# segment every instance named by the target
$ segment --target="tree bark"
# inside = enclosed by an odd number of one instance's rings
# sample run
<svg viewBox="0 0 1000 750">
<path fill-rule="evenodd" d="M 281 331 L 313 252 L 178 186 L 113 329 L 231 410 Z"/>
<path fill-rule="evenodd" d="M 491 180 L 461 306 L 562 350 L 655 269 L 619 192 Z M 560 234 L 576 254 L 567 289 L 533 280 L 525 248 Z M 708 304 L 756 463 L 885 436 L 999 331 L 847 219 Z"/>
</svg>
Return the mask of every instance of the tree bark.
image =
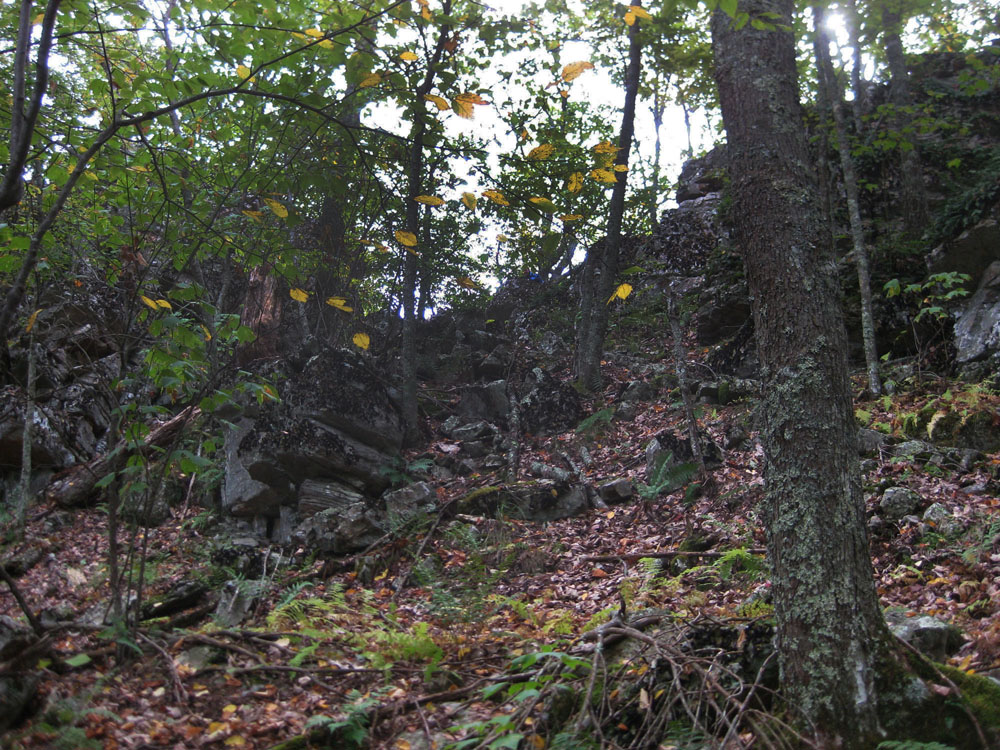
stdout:
<svg viewBox="0 0 1000 750">
<path fill-rule="evenodd" d="M 880 395 L 882 390 L 879 372 L 879 360 L 875 339 L 873 306 L 869 258 L 865 242 L 854 159 L 851 150 L 841 86 L 833 66 L 829 51 L 829 37 L 825 27 L 825 11 L 821 5 L 813 4 L 816 61 L 820 90 L 825 93 L 833 115 L 839 158 L 843 175 L 855 265 L 859 283 L 863 345 L 869 389 L 873 395 Z"/>
<path fill-rule="evenodd" d="M 422 193 L 424 162 L 423 152 L 428 120 L 424 96 L 430 92 L 435 79 L 436 67 L 442 59 L 450 33 L 450 26 L 444 26 L 440 30 L 424 79 L 414 93 L 414 118 L 410 136 L 407 170 L 407 190 L 405 210 L 405 229 L 417 238 L 419 234 L 420 204 L 414 199 Z M 404 248 L 402 291 L 403 321 L 401 339 L 402 407 L 407 443 L 414 443 L 419 433 L 418 416 L 416 364 L 416 329 L 417 257 L 412 248 Z M 450 12 L 451 2 L 445 2 L 443 9 L 445 16 Z"/>
<path fill-rule="evenodd" d="M 889 100 L 896 110 L 890 124 L 898 133 L 900 144 L 901 197 L 900 206 L 907 238 L 911 240 L 918 239 L 926 227 L 928 214 L 926 192 L 924 187 L 921 161 L 916 146 L 908 140 L 906 132 L 912 123 L 908 111 L 912 103 L 908 72 L 901 37 L 902 20 L 899 2 L 888 2 L 882 5 L 881 19 L 883 28 L 883 41 L 890 73 Z"/>
<path fill-rule="evenodd" d="M 629 28 L 629 60 L 625 75 L 625 100 L 615 165 L 627 167 L 625 171 L 618 172 L 610 203 L 606 235 L 603 241 L 594 244 L 588 252 L 581 306 L 576 358 L 576 374 L 579 381 L 587 390 L 595 391 L 600 388 L 602 380 L 600 369 L 608 318 L 608 299 L 612 293 L 617 272 L 627 181 L 627 168 L 634 131 L 635 110 L 641 72 L 641 42 L 639 36 L 639 20 Z"/>
<path fill-rule="evenodd" d="M 717 80 L 730 157 L 736 240 L 743 256 L 751 297 L 759 356 L 764 380 L 761 436 L 766 455 L 766 525 L 783 687 L 790 706 L 817 732 L 822 746 L 852 748 L 873 747 L 878 736 L 876 678 L 891 641 L 874 588 L 856 447 L 856 434 L 846 360 L 847 340 L 839 308 L 834 259 L 822 250 L 821 227 L 797 88 L 794 38 L 790 32 L 792 0 L 744 0 L 739 7 L 755 19 L 768 12 L 776 12 L 778 29 L 758 30 L 748 23 L 737 31 L 730 18 L 716 11 L 712 25 Z"/>
</svg>

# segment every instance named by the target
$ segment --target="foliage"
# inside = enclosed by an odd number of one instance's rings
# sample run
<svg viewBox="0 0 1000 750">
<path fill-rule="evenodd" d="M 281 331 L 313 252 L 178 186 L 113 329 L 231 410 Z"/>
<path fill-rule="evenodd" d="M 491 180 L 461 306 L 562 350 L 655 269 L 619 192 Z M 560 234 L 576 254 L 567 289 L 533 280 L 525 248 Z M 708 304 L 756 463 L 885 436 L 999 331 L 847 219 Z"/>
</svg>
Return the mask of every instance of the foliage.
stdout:
<svg viewBox="0 0 1000 750">
<path fill-rule="evenodd" d="M 669 493 L 681 487 L 689 481 L 697 474 L 699 467 L 695 462 L 673 463 L 673 452 L 666 452 L 657 456 L 652 470 L 649 477 L 649 484 L 637 483 L 636 488 L 641 498 L 647 502 L 652 500 L 664 493 Z"/>
</svg>

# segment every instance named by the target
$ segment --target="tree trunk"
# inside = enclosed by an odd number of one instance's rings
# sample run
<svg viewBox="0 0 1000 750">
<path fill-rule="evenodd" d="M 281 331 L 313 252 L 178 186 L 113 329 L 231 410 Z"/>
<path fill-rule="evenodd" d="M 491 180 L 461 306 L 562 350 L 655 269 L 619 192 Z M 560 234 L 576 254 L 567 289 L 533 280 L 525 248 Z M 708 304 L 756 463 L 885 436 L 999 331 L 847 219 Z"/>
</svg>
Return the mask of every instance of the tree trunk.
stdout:
<svg viewBox="0 0 1000 750">
<path fill-rule="evenodd" d="M 852 62 L 851 85 L 854 96 L 852 102 L 852 112 L 856 134 L 860 137 L 863 132 L 863 115 L 866 106 L 867 96 L 862 75 L 863 64 L 861 51 L 860 30 L 861 19 L 857 7 L 856 0 L 847 0 L 845 4 L 845 22 L 852 51 Z"/>
<path fill-rule="evenodd" d="M 629 30 L 629 60 L 625 75 L 625 101 L 615 164 L 626 167 L 626 171 L 616 172 L 617 178 L 611 197 L 605 241 L 596 243 L 590 248 L 584 271 L 585 277 L 580 312 L 580 328 L 577 341 L 576 372 L 579 382 L 590 391 L 599 390 L 602 380 L 600 368 L 608 317 L 608 300 L 613 291 L 617 270 L 627 182 L 627 169 L 634 128 L 635 109 L 641 72 L 641 46 L 638 20 Z"/>
<path fill-rule="evenodd" d="M 890 125 L 897 131 L 900 142 L 901 198 L 900 206 L 907 238 L 911 240 L 918 239 L 926 227 L 928 214 L 926 194 L 923 182 L 922 166 L 917 149 L 906 137 L 906 132 L 912 123 L 908 110 L 912 102 L 909 81 L 909 76 L 900 35 L 902 21 L 899 2 L 882 5 L 883 41 L 890 73 L 889 98 L 896 111 Z"/>
<path fill-rule="evenodd" d="M 423 152 L 428 120 L 424 96 L 430 92 L 434 82 L 437 66 L 443 55 L 450 33 L 450 26 L 446 25 L 439 30 L 439 35 L 423 80 L 414 93 L 414 118 L 410 138 L 407 172 L 407 189 L 405 211 L 405 229 L 416 237 L 420 236 L 420 204 L 414 199 L 422 193 L 424 162 Z M 419 430 L 418 417 L 416 363 L 416 332 L 417 256 L 412 248 L 404 248 L 402 290 L 403 322 L 401 338 L 402 408 L 407 442 L 412 443 L 417 439 Z M 445 2 L 443 9 L 445 16 L 450 12 L 450 2 Z"/>
<path fill-rule="evenodd" d="M 766 455 L 766 524 L 782 680 L 788 702 L 816 731 L 823 746 L 857 748 L 877 745 L 876 670 L 891 643 L 874 588 L 856 447 L 856 434 L 846 360 L 847 342 L 839 307 L 834 258 L 822 252 L 821 227 L 798 96 L 794 40 L 790 31 L 754 29 L 751 23 L 736 31 L 729 17 L 716 11 L 712 26 L 717 80 L 730 157 L 736 240 L 743 256 L 751 297 L 759 356 L 764 378 L 761 436 Z M 768 12 L 776 12 L 778 28 L 791 28 L 792 0 L 746 0 L 739 5 L 753 20 Z"/>
<path fill-rule="evenodd" d="M 859 283 L 862 333 L 869 389 L 873 395 L 881 395 L 881 384 L 878 366 L 879 362 L 875 338 L 873 305 L 871 287 L 869 258 L 865 244 L 854 158 L 851 152 L 847 120 L 844 111 L 842 89 L 830 58 L 828 33 L 825 28 L 825 11 L 820 4 L 813 5 L 816 60 L 820 90 L 825 93 L 833 114 L 838 152 L 843 175 L 848 211 L 854 258 Z"/>
</svg>

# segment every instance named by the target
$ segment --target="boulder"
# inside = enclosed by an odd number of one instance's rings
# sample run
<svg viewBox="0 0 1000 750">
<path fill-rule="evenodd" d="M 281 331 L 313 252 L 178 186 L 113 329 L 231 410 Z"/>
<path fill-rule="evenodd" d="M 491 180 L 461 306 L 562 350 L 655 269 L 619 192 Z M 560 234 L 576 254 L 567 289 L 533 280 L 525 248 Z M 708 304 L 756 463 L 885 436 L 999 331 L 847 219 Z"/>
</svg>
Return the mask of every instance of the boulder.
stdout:
<svg viewBox="0 0 1000 750">
<path fill-rule="evenodd" d="M 955 626 L 927 615 L 908 617 L 906 612 L 892 610 L 886 613 L 886 619 L 891 631 L 898 637 L 912 646 L 933 661 L 942 662 L 960 649 L 964 642 L 962 631 Z"/>
<path fill-rule="evenodd" d="M 437 509 L 437 496 L 435 491 L 428 483 L 421 481 L 385 493 L 382 499 L 390 519 L 405 520 L 416 515 L 434 513 Z"/>
<path fill-rule="evenodd" d="M 954 327 L 954 337 L 956 349 L 956 362 L 963 364 L 986 358 L 1000 351 L 1000 260 L 996 260 L 985 270 L 977 290 L 957 314 L 957 321 Z M 996 241 L 996 252 L 1000 252 L 1000 234 Z"/>
<path fill-rule="evenodd" d="M 564 431 L 577 425 L 585 415 L 579 394 L 571 385 L 558 380 L 545 370 L 535 367 L 526 378 L 523 391 L 527 393 L 522 399 L 520 404 L 523 426 L 526 432 L 538 435 L 548 435 Z"/>
<path fill-rule="evenodd" d="M 647 468 L 647 477 L 651 476 L 654 468 L 662 455 L 669 454 L 671 457 L 668 465 L 671 466 L 689 462 L 694 460 L 694 456 L 689 439 L 685 437 L 679 437 L 670 430 L 666 430 L 657 434 L 647 445 L 645 452 Z M 700 438 L 700 447 L 705 464 L 707 468 L 721 466 L 723 462 L 723 451 L 707 434 L 701 433 Z"/>
<path fill-rule="evenodd" d="M 342 555 L 363 550 L 383 536 L 386 530 L 384 517 L 365 503 L 358 502 L 343 508 L 328 508 L 319 512 L 302 522 L 293 533 L 293 541 L 309 550 L 324 554 Z"/>
<path fill-rule="evenodd" d="M 632 484 L 629 480 L 623 477 L 602 484 L 598 486 L 598 493 L 601 499 L 609 505 L 629 501 L 633 496 L 634 492 Z"/>
<path fill-rule="evenodd" d="M 387 389 L 361 355 L 339 349 L 314 356 L 282 386 L 281 402 L 269 402 L 238 420 L 225 439 L 226 464 L 222 496 L 223 509 L 232 515 L 252 519 L 267 519 L 265 526 L 273 538 L 291 536 L 292 509 L 304 518 L 331 507 L 345 508 L 376 497 L 391 484 L 383 468 L 394 464 L 403 441 L 403 424 Z"/>
<path fill-rule="evenodd" d="M 507 393 L 507 380 L 496 380 L 485 385 L 474 385 L 463 388 L 458 407 L 458 415 L 467 420 L 483 420 L 506 426 L 510 411 L 510 400 Z"/>
<path fill-rule="evenodd" d="M 955 238 L 941 244 L 930 253 L 927 259 L 928 272 L 933 273 L 953 271 L 970 275 L 973 285 L 977 285 L 983 274 L 996 261 L 1000 261 L 1000 225 L 996 218 L 990 217 L 981 221 Z"/>
<path fill-rule="evenodd" d="M 923 513 L 922 520 L 935 531 L 945 536 L 956 536 L 962 532 L 963 526 L 960 520 L 958 519 L 940 503 L 933 503 Z"/>
<path fill-rule="evenodd" d="M 656 395 L 655 390 L 651 384 L 645 381 L 639 380 L 634 380 L 629 382 L 619 398 L 619 402 L 626 403 L 643 402 L 652 400 Z"/>
<path fill-rule="evenodd" d="M 903 487 L 891 487 L 885 490 L 879 502 L 879 506 L 883 515 L 887 520 L 897 522 L 905 517 L 918 511 L 923 504 L 923 499 L 916 491 Z"/>
<path fill-rule="evenodd" d="M 684 163 L 678 182 L 676 200 L 679 204 L 709 195 L 721 192 L 725 186 L 727 179 L 727 172 L 726 151 L 724 146 L 718 146 L 699 158 L 690 159 Z"/>
</svg>

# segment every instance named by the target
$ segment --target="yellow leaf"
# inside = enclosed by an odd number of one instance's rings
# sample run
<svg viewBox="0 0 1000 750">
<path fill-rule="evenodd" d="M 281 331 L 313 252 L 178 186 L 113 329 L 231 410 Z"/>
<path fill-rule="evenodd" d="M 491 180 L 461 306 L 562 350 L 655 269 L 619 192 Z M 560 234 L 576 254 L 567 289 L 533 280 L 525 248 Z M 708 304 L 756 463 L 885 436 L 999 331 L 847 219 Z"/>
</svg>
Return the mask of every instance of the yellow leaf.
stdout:
<svg viewBox="0 0 1000 750">
<path fill-rule="evenodd" d="M 447 100 L 440 96 L 431 94 L 425 94 L 424 97 L 426 100 L 430 101 L 436 105 L 439 111 L 443 111 L 451 109 L 451 106 Z"/>
<path fill-rule="evenodd" d="M 235 713 L 239 708 L 234 704 L 229 704 L 223 707 L 222 711 L 223 715 Z"/>
<path fill-rule="evenodd" d="M 45 14 L 44 13 L 40 13 L 33 19 L 32 24 L 33 26 L 41 24 L 44 18 Z"/>
<path fill-rule="evenodd" d="M 26 325 L 25 332 L 30 333 L 33 328 L 36 321 L 38 315 L 43 309 L 39 308 L 31 314 Z"/>
<path fill-rule="evenodd" d="M 358 347 L 364 350 L 368 350 L 370 345 L 370 338 L 368 334 L 360 332 L 359 333 L 355 333 L 352 339 L 353 343 Z"/>
<path fill-rule="evenodd" d="M 530 151 L 526 157 L 530 160 L 536 160 L 540 161 L 550 158 L 556 148 L 551 144 L 542 144 L 537 146 Z"/>
<path fill-rule="evenodd" d="M 417 239 L 414 233 L 402 230 L 396 230 L 394 234 L 397 241 L 401 244 L 407 247 L 415 247 L 417 244 Z"/>
<path fill-rule="evenodd" d="M 613 184 L 617 181 L 614 171 L 607 169 L 595 169 L 590 172 L 590 177 L 599 182 L 609 184 Z"/>
<path fill-rule="evenodd" d="M 503 194 L 498 190 L 491 190 L 493 189 L 483 191 L 483 196 L 495 203 L 502 206 L 510 206 L 509 202 Z"/>
<path fill-rule="evenodd" d="M 203 325 L 199 326 L 201 327 L 204 333 L 204 339 L 207 343 L 207 341 L 211 341 L 212 337 L 212 336 L 209 330 Z"/>
<path fill-rule="evenodd" d="M 617 153 L 618 149 L 617 147 L 609 141 L 605 141 L 595 145 L 592 149 L 593 152 L 599 154 L 613 154 Z"/>
<path fill-rule="evenodd" d="M 583 215 L 575 214 L 566 214 L 559 217 L 563 222 L 570 222 L 579 220 L 583 218 Z"/>
<path fill-rule="evenodd" d="M 627 283 L 620 284 L 608 300 L 607 304 L 609 304 L 616 298 L 624 299 L 629 296 L 633 289 L 631 285 Z"/>
<path fill-rule="evenodd" d="M 306 302 L 309 296 L 308 292 L 298 288 L 292 288 L 290 291 L 290 297 L 294 300 L 300 302 Z"/>
<path fill-rule="evenodd" d="M 238 76 L 243 79 L 247 79 L 251 77 L 252 71 L 246 66 L 241 64 L 237 66 L 236 71 Z"/>
<path fill-rule="evenodd" d="M 330 297 L 325 300 L 326 304 L 346 312 L 353 312 L 353 308 L 346 304 L 346 299 L 342 297 Z"/>
<path fill-rule="evenodd" d="M 637 5 L 629 5 L 629 12 L 633 13 L 635 16 L 637 18 L 645 20 L 652 20 L 652 16 L 642 7 Z"/>
<path fill-rule="evenodd" d="M 328 39 L 324 39 L 320 41 L 317 45 L 325 49 L 335 49 L 336 45 L 332 41 Z"/>
<path fill-rule="evenodd" d="M 462 203 L 469 209 L 475 211 L 477 204 L 477 198 L 474 193 L 468 192 L 463 192 L 461 198 Z"/>
<path fill-rule="evenodd" d="M 437 196 L 423 195 L 419 195 L 414 198 L 414 200 L 425 205 L 436 206 L 444 205 L 445 201 Z"/>
<path fill-rule="evenodd" d="M 149 307 L 154 310 L 158 310 L 159 308 L 155 301 L 144 295 L 140 295 L 141 301 Z"/>
<path fill-rule="evenodd" d="M 284 205 L 277 201 L 266 197 L 263 202 L 269 207 L 272 212 L 280 218 L 286 218 L 288 215 L 288 210 Z"/>
<path fill-rule="evenodd" d="M 506 235 L 502 234 L 498 234 L 497 237 L 497 241 L 500 243 L 504 243 L 508 241 L 509 241 L 509 239 Z"/>
<path fill-rule="evenodd" d="M 358 84 L 360 88 L 366 88 L 375 86 L 382 82 L 381 74 L 374 72 L 369 74 Z"/>
<path fill-rule="evenodd" d="M 136 165 L 128 168 L 132 171 L 142 173 L 146 172 L 150 172 L 148 168 L 142 165 Z"/>
<path fill-rule="evenodd" d="M 242 210 L 241 213 L 249 217 L 254 221 L 259 222 L 260 218 L 263 214 L 260 211 Z"/>
<path fill-rule="evenodd" d="M 594 69 L 594 65 L 588 61 L 581 61 L 568 64 L 562 69 L 562 81 L 569 82 L 576 79 L 585 71 L 590 69 Z"/>
<path fill-rule="evenodd" d="M 614 167 L 614 171 L 617 172 L 627 172 L 628 170 L 628 166 L 624 164 L 616 164 Z"/>
<path fill-rule="evenodd" d="M 208 727 L 208 734 L 214 734 L 218 732 L 226 730 L 229 728 L 229 724 L 226 722 L 211 722 Z"/>
<path fill-rule="evenodd" d="M 567 190 L 572 193 L 578 193 L 582 189 L 584 182 L 584 175 L 579 172 L 574 172 L 569 178 L 567 182 Z"/>
<path fill-rule="evenodd" d="M 404 739 L 398 739 L 394 746 L 396 750 L 411 750 L 411 744 L 408 740 Z"/>
<path fill-rule="evenodd" d="M 296 38 L 301 40 L 305 40 L 307 39 L 306 35 L 303 34 L 298 32 L 291 32 L 292 36 Z"/>
<path fill-rule="evenodd" d="M 537 734 L 532 734 L 530 737 L 531 743 L 534 749 L 535 750 L 542 750 L 546 747 L 546 743 L 545 739 L 541 736 Z"/>
<path fill-rule="evenodd" d="M 305 35 L 314 38 L 320 38 L 324 36 L 323 32 L 317 28 L 311 28 L 304 31 Z"/>
<path fill-rule="evenodd" d="M 469 277 L 458 277 L 456 280 L 458 284 L 464 288 L 469 289 L 478 289 L 481 287 Z"/>
<path fill-rule="evenodd" d="M 474 105 L 485 105 L 489 103 L 476 93 L 471 92 L 468 92 L 457 95 L 453 100 L 452 104 L 457 115 L 467 119 L 472 119 L 474 115 Z"/>
<path fill-rule="evenodd" d="M 400 59 L 406 61 L 415 61 L 419 59 L 419 56 L 415 53 L 411 51 L 406 51 L 400 54 Z"/>
<path fill-rule="evenodd" d="M 224 741 L 224 745 L 230 747 L 243 747 L 246 743 L 246 739 L 239 735 L 232 735 Z"/>
<path fill-rule="evenodd" d="M 630 10 L 624 15 L 624 20 L 627 25 L 631 27 L 635 23 L 636 19 L 636 15 Z"/>
<path fill-rule="evenodd" d="M 156 302 L 157 307 L 169 310 L 173 309 L 170 304 L 167 300 L 163 299 L 157 299 Z"/>
</svg>

